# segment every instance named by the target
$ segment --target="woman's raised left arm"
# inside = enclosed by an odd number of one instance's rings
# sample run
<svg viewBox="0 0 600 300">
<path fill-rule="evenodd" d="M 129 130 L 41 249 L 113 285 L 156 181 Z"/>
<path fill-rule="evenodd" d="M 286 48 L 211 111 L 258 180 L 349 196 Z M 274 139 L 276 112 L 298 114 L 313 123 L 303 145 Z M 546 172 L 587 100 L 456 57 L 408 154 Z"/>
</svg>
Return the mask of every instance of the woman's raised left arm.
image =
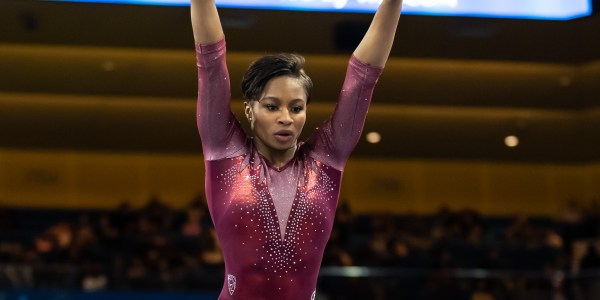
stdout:
<svg viewBox="0 0 600 300">
<path fill-rule="evenodd" d="M 399 21 L 402 4 L 402 0 L 383 0 L 376 13 L 367 32 L 354 52 L 354 56 L 361 61 L 370 65 L 377 67 L 384 67 L 390 53 L 393 43 L 397 26 Z"/>
<path fill-rule="evenodd" d="M 326 121 L 315 133 L 308 142 L 312 147 L 315 158 L 338 170 L 343 170 L 346 162 L 361 136 L 374 88 L 390 53 L 399 20 L 402 0 L 383 0 L 373 19 L 370 27 L 349 62 L 345 80 L 334 112 L 330 120 Z"/>
</svg>

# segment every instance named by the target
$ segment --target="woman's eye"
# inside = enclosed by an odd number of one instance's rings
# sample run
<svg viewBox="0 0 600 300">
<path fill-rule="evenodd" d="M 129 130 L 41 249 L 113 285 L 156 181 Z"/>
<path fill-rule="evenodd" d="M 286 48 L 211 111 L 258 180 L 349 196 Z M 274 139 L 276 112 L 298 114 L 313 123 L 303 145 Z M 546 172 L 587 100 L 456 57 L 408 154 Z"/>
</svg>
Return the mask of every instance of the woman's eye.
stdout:
<svg viewBox="0 0 600 300">
<path fill-rule="evenodd" d="M 302 111 L 303 111 L 304 107 L 300 106 L 296 106 L 292 108 L 292 111 L 296 113 L 298 113 Z"/>
<path fill-rule="evenodd" d="M 268 104 L 266 105 L 265 106 L 268 111 L 275 111 L 279 108 L 276 105 Z"/>
</svg>

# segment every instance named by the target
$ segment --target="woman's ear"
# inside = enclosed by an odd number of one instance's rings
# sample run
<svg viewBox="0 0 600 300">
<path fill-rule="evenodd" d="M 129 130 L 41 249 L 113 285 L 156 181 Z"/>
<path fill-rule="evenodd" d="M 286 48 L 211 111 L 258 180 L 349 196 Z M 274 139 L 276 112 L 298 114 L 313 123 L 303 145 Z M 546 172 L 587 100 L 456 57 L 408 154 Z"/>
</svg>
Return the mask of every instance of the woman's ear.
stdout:
<svg viewBox="0 0 600 300">
<path fill-rule="evenodd" d="M 248 101 L 244 101 L 244 109 L 246 117 L 250 123 L 252 120 L 252 109 L 250 103 Z"/>
</svg>

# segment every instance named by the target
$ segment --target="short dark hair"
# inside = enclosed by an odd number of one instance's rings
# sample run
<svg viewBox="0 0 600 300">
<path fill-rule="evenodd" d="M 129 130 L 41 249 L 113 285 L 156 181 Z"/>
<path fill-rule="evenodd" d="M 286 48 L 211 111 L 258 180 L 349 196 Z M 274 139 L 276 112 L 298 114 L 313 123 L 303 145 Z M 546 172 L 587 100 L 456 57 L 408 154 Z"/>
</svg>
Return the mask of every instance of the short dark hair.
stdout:
<svg viewBox="0 0 600 300">
<path fill-rule="evenodd" d="M 267 83 L 274 78 L 282 76 L 287 76 L 298 79 L 306 91 L 307 101 L 309 104 L 312 94 L 313 83 L 309 76 L 304 72 L 303 68 L 305 61 L 304 57 L 298 54 L 282 53 L 283 54 L 267 55 L 253 62 L 249 67 L 242 79 L 242 90 L 244 99 L 247 101 L 259 100 Z"/>
</svg>

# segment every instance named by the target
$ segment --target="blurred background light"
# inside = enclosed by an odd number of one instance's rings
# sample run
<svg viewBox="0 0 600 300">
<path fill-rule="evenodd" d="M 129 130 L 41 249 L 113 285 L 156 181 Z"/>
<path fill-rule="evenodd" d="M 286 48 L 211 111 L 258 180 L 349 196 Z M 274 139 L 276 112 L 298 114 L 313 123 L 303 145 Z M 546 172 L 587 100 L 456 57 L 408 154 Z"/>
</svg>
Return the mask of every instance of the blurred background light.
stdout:
<svg viewBox="0 0 600 300">
<path fill-rule="evenodd" d="M 592 15 L 592 6 L 590 0 L 505 0 L 500 3 L 496 1 L 466 0 L 405 0 L 404 4 L 403 13 L 410 14 L 449 16 L 460 16 L 506 18 L 544 19 L 555 20 L 567 20 Z M 261 9 L 294 10 L 336 12 L 374 12 L 382 0 L 316 0 L 310 1 L 282 0 L 278 1 L 264 0 L 249 1 L 245 0 L 215 0 L 218 6 L 224 8 Z M 189 0 L 48 0 L 50 1 L 83 2 L 126 4 L 157 5 L 182 6 L 189 5 Z"/>
<path fill-rule="evenodd" d="M 372 143 L 370 144 L 375 144 L 380 142 L 381 140 L 381 135 L 377 132 L 371 132 L 367 134 L 366 137 L 367 142 Z"/>
<path fill-rule="evenodd" d="M 519 139 L 517 136 L 511 135 L 506 137 L 505 138 L 505 145 L 508 147 L 513 148 L 518 146 L 519 144 Z"/>
</svg>

